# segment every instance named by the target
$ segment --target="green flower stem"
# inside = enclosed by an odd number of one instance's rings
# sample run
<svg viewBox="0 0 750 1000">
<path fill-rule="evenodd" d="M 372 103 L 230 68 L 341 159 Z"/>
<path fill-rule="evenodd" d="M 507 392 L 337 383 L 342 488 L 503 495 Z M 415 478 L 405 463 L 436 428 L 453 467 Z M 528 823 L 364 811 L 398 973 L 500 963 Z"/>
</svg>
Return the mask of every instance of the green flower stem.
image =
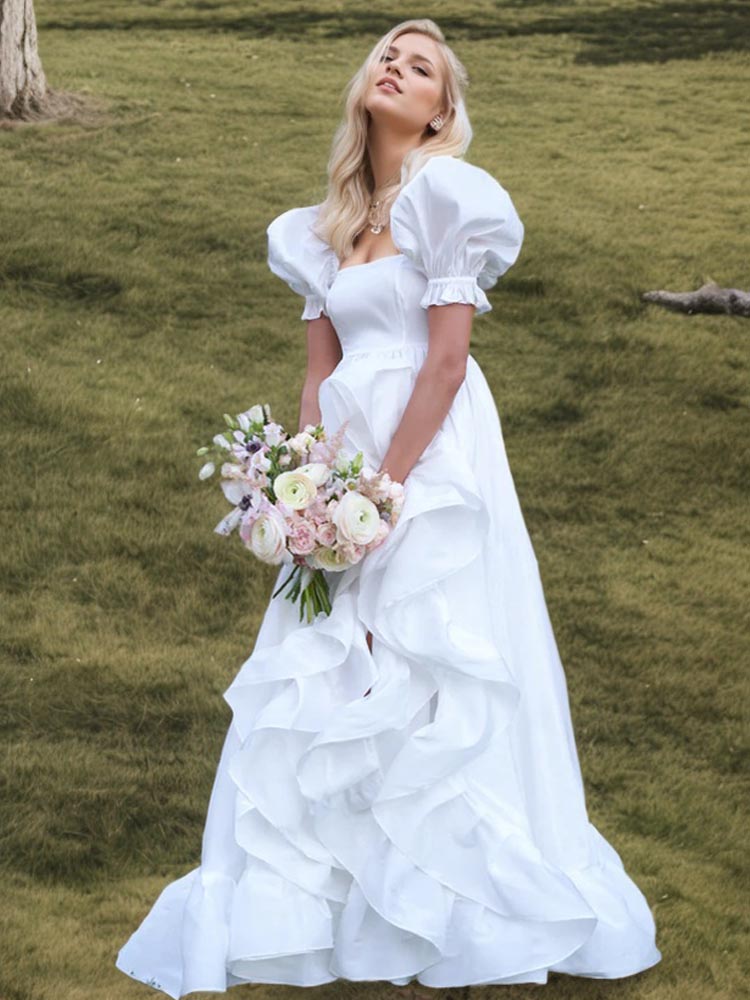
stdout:
<svg viewBox="0 0 750 1000">
<path fill-rule="evenodd" d="M 296 563 L 291 572 L 273 594 L 273 598 L 282 591 L 287 589 L 286 598 L 292 601 L 299 601 L 299 617 L 301 622 L 304 617 L 309 624 L 320 611 L 328 615 L 332 609 L 328 584 L 323 571 L 319 569 L 312 570 L 310 581 L 304 589 L 301 588 L 303 566 Z"/>
</svg>

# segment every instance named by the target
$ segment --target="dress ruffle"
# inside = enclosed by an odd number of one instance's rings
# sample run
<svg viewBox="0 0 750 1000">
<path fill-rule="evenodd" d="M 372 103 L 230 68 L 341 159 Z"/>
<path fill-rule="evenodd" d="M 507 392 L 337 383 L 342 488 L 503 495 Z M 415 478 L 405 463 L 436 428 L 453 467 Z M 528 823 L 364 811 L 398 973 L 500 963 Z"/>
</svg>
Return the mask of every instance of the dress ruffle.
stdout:
<svg viewBox="0 0 750 1000">
<path fill-rule="evenodd" d="M 452 303 L 473 304 L 476 308 L 475 316 L 491 311 L 491 306 L 485 292 L 480 288 L 476 278 L 472 276 L 459 276 L 457 277 L 430 278 L 419 305 L 425 309 L 431 305 L 442 305 Z"/>
<path fill-rule="evenodd" d="M 332 577 L 333 612 L 300 626 L 296 609 L 282 595 L 272 600 L 252 654 L 223 695 L 233 712 L 209 812 L 202 865 L 167 887 L 118 957 L 117 967 L 177 998 L 194 990 L 219 990 L 246 981 L 312 986 L 335 980 L 387 980 L 400 985 L 415 978 L 428 987 L 546 981 L 550 970 L 603 979 L 630 975 L 658 962 L 651 911 L 612 847 L 586 819 L 578 832 L 581 847 L 571 863 L 565 865 L 542 845 L 524 807 L 508 734 L 525 695 L 512 645 L 487 624 L 499 614 L 486 597 L 485 556 L 494 539 L 488 502 L 471 462 L 456 448 L 448 428 L 438 433 L 410 474 L 401 517 L 386 542 L 357 566 Z M 336 414 L 349 418 L 349 442 L 375 464 L 392 429 L 369 421 L 378 393 L 405 404 L 412 389 L 417 346 L 380 354 L 374 377 L 366 353 L 346 357 L 320 389 L 328 421 Z M 466 390 L 488 405 L 486 381 L 470 356 Z M 227 812 L 226 801 L 234 801 L 234 823 L 219 834 L 211 824 Z M 364 637 L 372 631 L 372 655 Z"/>
<path fill-rule="evenodd" d="M 310 320 L 318 318 L 321 314 L 325 314 L 325 307 L 326 303 L 325 296 L 316 293 L 305 295 L 305 303 L 301 317 L 304 320 Z"/>
</svg>

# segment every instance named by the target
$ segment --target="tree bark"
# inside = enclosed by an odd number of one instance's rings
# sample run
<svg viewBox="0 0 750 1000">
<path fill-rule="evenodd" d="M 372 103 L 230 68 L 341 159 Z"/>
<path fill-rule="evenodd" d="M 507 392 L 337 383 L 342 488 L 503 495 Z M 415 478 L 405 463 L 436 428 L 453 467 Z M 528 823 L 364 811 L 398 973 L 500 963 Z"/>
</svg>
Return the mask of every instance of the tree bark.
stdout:
<svg viewBox="0 0 750 1000">
<path fill-rule="evenodd" d="M 38 43 L 33 0 L 0 0 L 0 118 L 28 120 L 44 114 L 47 95 L 47 83 L 38 52 Z"/>
<path fill-rule="evenodd" d="M 725 314 L 750 318 L 750 291 L 719 287 L 715 282 L 709 281 L 696 291 L 679 293 L 657 290 L 642 293 L 642 299 L 678 311 L 690 314 L 699 313 Z"/>
</svg>

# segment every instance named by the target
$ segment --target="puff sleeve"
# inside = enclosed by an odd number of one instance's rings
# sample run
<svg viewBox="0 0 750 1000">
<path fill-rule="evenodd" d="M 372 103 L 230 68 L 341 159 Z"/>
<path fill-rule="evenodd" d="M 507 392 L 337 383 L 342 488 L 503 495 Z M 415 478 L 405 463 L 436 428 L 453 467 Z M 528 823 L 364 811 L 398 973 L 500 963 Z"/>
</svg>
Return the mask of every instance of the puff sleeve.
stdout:
<svg viewBox="0 0 750 1000">
<path fill-rule="evenodd" d="M 273 220 L 266 229 L 268 251 L 267 262 L 271 271 L 287 283 L 291 289 L 305 298 L 305 305 L 300 319 L 306 320 L 325 315 L 325 300 L 330 282 L 331 258 L 333 251 L 310 230 L 317 216 L 319 205 L 291 208 Z"/>
<path fill-rule="evenodd" d="M 494 177 L 482 168 L 450 155 L 439 155 L 431 158 L 401 190 L 392 208 L 391 229 L 394 243 L 422 272 L 429 281 L 419 304 L 424 308 L 454 302 L 474 304 L 476 316 L 492 309 L 485 293 L 517 259 L 524 237 L 524 227 L 508 193 Z"/>
</svg>

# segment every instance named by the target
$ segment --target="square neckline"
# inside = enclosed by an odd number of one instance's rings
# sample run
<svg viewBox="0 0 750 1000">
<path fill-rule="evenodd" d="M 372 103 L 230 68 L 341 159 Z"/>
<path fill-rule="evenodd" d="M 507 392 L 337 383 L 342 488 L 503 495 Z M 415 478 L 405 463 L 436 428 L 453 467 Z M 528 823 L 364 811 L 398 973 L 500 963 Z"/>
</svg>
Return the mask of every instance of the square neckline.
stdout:
<svg viewBox="0 0 750 1000">
<path fill-rule="evenodd" d="M 394 254 L 384 255 L 378 258 L 372 260 L 337 268 L 336 272 L 336 276 L 345 271 L 351 270 L 376 264 L 386 261 L 404 257 L 405 255 L 402 251 Z"/>
</svg>

